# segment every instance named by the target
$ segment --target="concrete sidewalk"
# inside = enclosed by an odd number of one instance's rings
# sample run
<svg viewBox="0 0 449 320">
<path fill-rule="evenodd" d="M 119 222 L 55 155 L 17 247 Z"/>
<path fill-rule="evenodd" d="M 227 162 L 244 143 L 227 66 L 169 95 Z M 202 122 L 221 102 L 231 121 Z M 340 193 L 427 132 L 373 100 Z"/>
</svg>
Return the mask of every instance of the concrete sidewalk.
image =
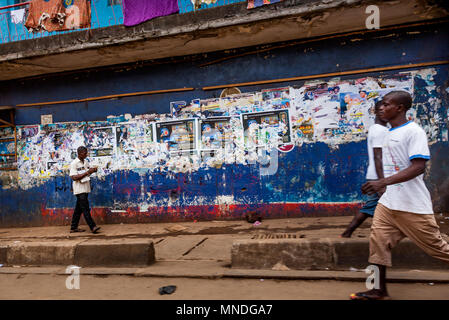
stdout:
<svg viewBox="0 0 449 320">
<path fill-rule="evenodd" d="M 343 279 L 354 280 L 367 279 L 363 269 L 367 266 L 369 229 L 371 221 L 367 221 L 356 231 L 351 239 L 338 238 L 353 217 L 319 217 L 321 218 L 266 219 L 258 227 L 243 221 L 224 221 L 103 225 L 100 235 L 87 232 L 70 234 L 67 227 L 11 228 L 0 230 L 0 273 L 55 272 L 65 272 L 65 268 L 70 265 L 82 266 L 82 272 L 102 272 L 106 274 L 114 274 L 126 271 L 129 275 L 140 276 L 228 277 L 243 277 L 311 279 Z M 393 252 L 394 269 L 389 276 L 390 280 L 424 282 L 449 282 L 449 266 L 425 254 L 406 238 Z M 449 221 L 446 217 L 437 215 L 442 232 L 446 232 Z M 411 269 L 416 271 L 405 271 L 400 269 Z"/>
</svg>

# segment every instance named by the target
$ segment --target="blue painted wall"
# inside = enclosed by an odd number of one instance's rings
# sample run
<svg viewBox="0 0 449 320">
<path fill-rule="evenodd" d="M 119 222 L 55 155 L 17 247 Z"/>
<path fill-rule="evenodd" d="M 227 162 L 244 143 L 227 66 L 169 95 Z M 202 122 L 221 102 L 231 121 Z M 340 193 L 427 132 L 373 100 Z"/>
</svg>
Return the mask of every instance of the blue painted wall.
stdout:
<svg viewBox="0 0 449 320">
<path fill-rule="evenodd" d="M 449 33 L 443 27 L 411 35 L 401 34 L 392 37 L 353 42 L 343 39 L 338 39 L 325 42 L 280 49 L 230 60 L 204 67 L 198 67 L 204 62 L 218 58 L 220 54 L 210 54 L 205 58 L 189 62 L 163 64 L 139 68 L 135 70 L 97 71 L 86 72 L 78 75 L 3 84 L 1 89 L 0 105 L 13 105 L 29 103 L 76 99 L 99 96 L 153 90 L 192 87 L 197 89 L 191 92 L 141 96 L 76 104 L 71 104 L 17 109 L 16 120 L 18 124 L 33 124 L 40 123 L 40 114 L 54 114 L 54 122 L 71 121 L 103 120 L 109 115 L 117 115 L 125 112 L 133 115 L 149 113 L 168 113 L 170 101 L 191 100 L 197 98 L 218 97 L 222 90 L 204 92 L 201 88 L 207 86 L 309 75 L 359 69 L 443 60 L 448 59 L 449 45 Z M 281 83 L 262 86 L 241 88 L 242 92 L 248 92 L 285 85 Z M 292 84 L 299 85 L 304 82 L 299 81 Z"/>
<path fill-rule="evenodd" d="M 180 63 L 171 62 L 128 70 L 94 70 L 80 74 L 25 81 L 4 83 L 0 88 L 0 105 L 4 105 L 74 99 L 132 92 L 187 87 L 195 87 L 194 91 L 98 101 L 79 104 L 69 104 L 17 109 L 16 120 L 17 124 L 38 124 L 41 114 L 53 114 L 54 122 L 103 120 L 109 115 L 159 113 L 168 113 L 170 101 L 217 97 L 222 90 L 204 92 L 201 87 L 239 82 L 264 80 L 376 67 L 445 60 L 449 58 L 449 33 L 444 26 L 418 29 L 419 33 L 399 32 L 390 37 L 367 37 L 362 41 L 352 42 L 342 38 L 308 45 L 298 45 L 228 60 L 205 67 L 199 67 L 201 63 L 224 56 L 222 52 Z M 287 212 L 284 216 L 297 216 L 322 213 L 345 214 L 353 212 L 356 207 L 347 208 L 344 204 L 361 200 L 360 186 L 363 182 L 367 163 L 366 142 L 341 144 L 339 149 L 333 150 L 323 143 L 306 144 L 280 156 L 278 175 L 261 178 L 257 166 L 227 165 L 220 169 L 210 169 L 190 174 L 179 174 L 171 178 L 154 172 L 151 179 L 129 171 L 117 172 L 102 181 L 93 181 L 94 188 L 91 198 L 91 207 L 129 210 L 129 215 L 115 214 L 108 210 L 99 211 L 97 218 L 105 222 L 135 222 L 191 219 L 195 218 L 206 219 L 218 218 L 216 208 L 188 209 L 194 211 L 183 211 L 194 202 L 194 196 L 201 195 L 213 203 L 218 195 L 232 195 L 237 202 L 244 204 L 227 217 L 236 218 L 251 210 L 258 210 L 271 217 L 282 216 L 281 210 L 272 210 L 269 214 L 267 205 L 278 203 L 336 203 L 332 210 L 304 207 Z M 74 202 L 68 177 L 56 177 L 39 187 L 28 190 L 7 189 L 0 184 L 0 226 L 19 225 L 63 224 L 68 222 Z M 447 142 L 439 142 L 431 146 L 432 168 L 426 179 L 438 207 L 447 202 L 448 192 L 441 189 L 449 175 L 449 146 Z M 162 204 L 174 199 L 181 204 L 179 208 L 163 207 L 156 213 L 139 215 L 130 211 L 129 204 L 140 200 L 142 191 L 152 193 Z M 446 120 L 449 103 L 448 82 L 449 66 L 437 66 L 435 81 L 443 106 L 439 112 Z M 243 93 L 286 85 L 302 85 L 302 81 L 241 88 Z M 352 79 L 380 75 L 376 73 L 343 77 Z M 320 161 L 326 169 L 325 175 L 319 174 Z M 291 176 L 299 177 L 292 182 Z"/>
</svg>

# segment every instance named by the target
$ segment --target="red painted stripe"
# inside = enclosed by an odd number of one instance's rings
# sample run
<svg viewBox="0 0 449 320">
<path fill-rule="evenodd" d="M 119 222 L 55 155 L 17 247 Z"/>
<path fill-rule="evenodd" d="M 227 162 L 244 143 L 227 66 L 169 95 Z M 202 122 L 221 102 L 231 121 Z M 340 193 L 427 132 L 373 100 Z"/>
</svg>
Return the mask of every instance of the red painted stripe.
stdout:
<svg viewBox="0 0 449 320">
<path fill-rule="evenodd" d="M 183 207 L 151 207 L 145 212 L 140 212 L 139 207 L 128 208 L 123 212 L 112 212 L 110 208 L 92 208 L 91 212 L 94 219 L 98 224 L 116 223 L 138 223 L 161 222 L 191 221 L 196 220 L 200 221 L 215 220 L 225 220 L 240 219 L 250 212 L 259 214 L 264 218 L 283 218 L 340 216 L 351 215 L 358 211 L 363 204 L 352 202 L 350 203 L 281 203 L 250 205 L 235 204 L 227 205 L 203 205 Z M 66 225 L 70 224 L 74 208 L 50 209 L 42 208 L 42 214 L 43 224 L 47 226 L 56 225 Z"/>
</svg>

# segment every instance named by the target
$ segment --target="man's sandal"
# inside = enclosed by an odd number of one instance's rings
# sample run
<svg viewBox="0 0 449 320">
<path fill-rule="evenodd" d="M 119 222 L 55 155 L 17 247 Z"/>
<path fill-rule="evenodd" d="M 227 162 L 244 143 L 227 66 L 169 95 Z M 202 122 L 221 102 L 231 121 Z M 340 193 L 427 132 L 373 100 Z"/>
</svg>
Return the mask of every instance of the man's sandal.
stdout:
<svg viewBox="0 0 449 320">
<path fill-rule="evenodd" d="M 391 300 L 391 297 L 387 295 L 379 296 L 373 295 L 366 292 L 360 292 L 358 293 L 354 293 L 350 295 L 350 299 L 353 300 Z"/>
<path fill-rule="evenodd" d="M 94 227 L 96 228 L 92 229 L 92 233 L 97 234 L 98 232 L 101 228 L 102 227 Z"/>
<path fill-rule="evenodd" d="M 78 229 L 72 229 L 71 228 L 70 233 L 73 233 L 84 232 L 85 230 L 77 228 Z"/>
</svg>

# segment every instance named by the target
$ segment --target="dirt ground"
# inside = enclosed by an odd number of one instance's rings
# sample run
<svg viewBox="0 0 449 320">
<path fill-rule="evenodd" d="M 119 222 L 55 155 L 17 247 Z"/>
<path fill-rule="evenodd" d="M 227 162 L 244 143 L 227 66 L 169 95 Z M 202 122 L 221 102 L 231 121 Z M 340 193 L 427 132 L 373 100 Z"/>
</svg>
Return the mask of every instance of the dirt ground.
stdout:
<svg viewBox="0 0 449 320">
<path fill-rule="evenodd" d="M 70 290 L 66 288 L 66 281 L 67 277 L 62 275 L 0 274 L 0 299 L 19 299 L 34 300 L 59 299 L 66 300 L 90 299 L 111 300 L 117 299 L 180 300 L 347 300 L 350 293 L 366 290 L 364 283 L 345 281 L 311 281 L 289 280 L 251 279 L 210 279 L 170 278 L 119 276 L 80 276 L 80 290 L 74 289 Z M 389 290 L 391 297 L 395 300 L 449 300 L 449 284 L 407 283 L 390 283 Z M 177 289 L 172 295 L 159 295 L 158 290 L 161 286 L 175 285 Z"/>
</svg>

